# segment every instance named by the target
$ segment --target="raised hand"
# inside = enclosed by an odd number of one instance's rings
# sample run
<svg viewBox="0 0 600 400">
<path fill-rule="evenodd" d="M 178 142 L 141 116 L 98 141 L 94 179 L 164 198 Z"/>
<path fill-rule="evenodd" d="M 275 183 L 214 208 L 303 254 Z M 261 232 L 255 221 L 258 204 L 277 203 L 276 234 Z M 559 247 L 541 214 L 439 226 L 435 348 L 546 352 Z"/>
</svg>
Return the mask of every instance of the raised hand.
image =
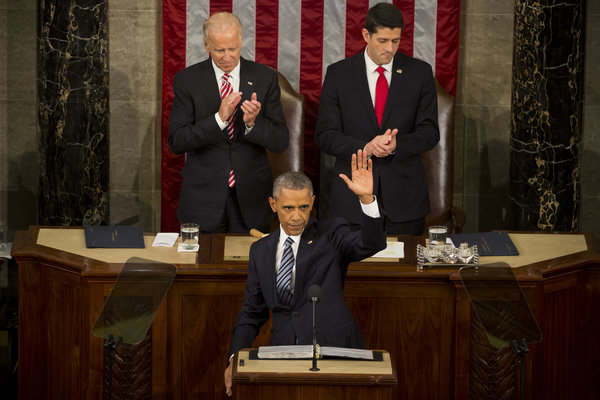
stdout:
<svg viewBox="0 0 600 400">
<path fill-rule="evenodd" d="M 373 200 L 373 183 L 372 160 L 367 158 L 367 153 L 359 149 L 357 153 L 352 155 L 351 166 L 351 173 L 352 177 L 351 181 L 345 174 L 339 174 L 340 178 L 344 180 L 350 190 L 358 196 L 360 201 L 364 204 L 370 204 Z"/>
</svg>

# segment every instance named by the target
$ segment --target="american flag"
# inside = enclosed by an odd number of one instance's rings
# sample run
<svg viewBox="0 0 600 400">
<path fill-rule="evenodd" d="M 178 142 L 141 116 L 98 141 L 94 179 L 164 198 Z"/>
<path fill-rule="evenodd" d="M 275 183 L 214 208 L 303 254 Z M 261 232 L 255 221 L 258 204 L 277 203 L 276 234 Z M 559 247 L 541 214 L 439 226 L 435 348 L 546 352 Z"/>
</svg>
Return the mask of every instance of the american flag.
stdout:
<svg viewBox="0 0 600 400">
<path fill-rule="evenodd" d="M 319 164 L 319 151 L 313 140 L 321 85 L 328 65 L 363 50 L 365 44 L 361 32 L 368 9 L 377 3 L 385 1 L 396 5 L 402 12 L 405 21 L 399 51 L 430 63 L 438 80 L 450 95 L 456 94 L 460 0 L 163 0 L 163 70 L 162 93 L 162 194 L 161 231 L 178 231 L 178 222 L 176 216 L 184 157 L 172 154 L 167 144 L 169 121 L 173 96 L 172 77 L 181 69 L 208 58 L 203 43 L 202 27 L 205 20 L 215 12 L 226 11 L 234 13 L 242 22 L 244 38 L 242 57 L 268 65 L 280 71 L 297 91 L 304 94 L 306 110 L 305 131 L 305 172 L 314 182 L 318 182 Z"/>
</svg>

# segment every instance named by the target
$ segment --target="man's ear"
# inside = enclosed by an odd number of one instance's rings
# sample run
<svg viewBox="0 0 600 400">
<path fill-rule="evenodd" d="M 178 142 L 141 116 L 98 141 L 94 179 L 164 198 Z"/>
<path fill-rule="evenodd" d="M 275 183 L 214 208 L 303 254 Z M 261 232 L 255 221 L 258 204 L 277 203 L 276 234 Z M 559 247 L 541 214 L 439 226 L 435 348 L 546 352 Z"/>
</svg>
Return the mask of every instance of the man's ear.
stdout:
<svg viewBox="0 0 600 400">
<path fill-rule="evenodd" d="M 269 203 L 273 212 L 276 213 L 277 211 L 276 204 L 276 200 L 274 198 L 270 197 L 268 198 L 269 202 Z"/>
<path fill-rule="evenodd" d="M 367 29 L 365 28 L 363 28 L 362 31 L 362 36 L 365 42 L 368 43 L 370 35 Z"/>
</svg>

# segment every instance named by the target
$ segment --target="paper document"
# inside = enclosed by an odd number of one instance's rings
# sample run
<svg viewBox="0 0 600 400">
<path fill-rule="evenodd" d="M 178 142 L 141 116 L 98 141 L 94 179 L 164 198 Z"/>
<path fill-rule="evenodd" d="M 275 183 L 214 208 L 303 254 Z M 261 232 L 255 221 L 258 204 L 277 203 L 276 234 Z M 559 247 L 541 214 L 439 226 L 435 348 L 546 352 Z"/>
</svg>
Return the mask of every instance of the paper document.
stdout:
<svg viewBox="0 0 600 400">
<path fill-rule="evenodd" d="M 178 239 L 179 235 L 178 233 L 157 233 L 152 245 L 154 247 L 172 247 Z"/>
<path fill-rule="evenodd" d="M 404 258 L 404 246 L 403 242 L 394 242 L 388 241 L 386 249 L 379 252 L 371 257 L 380 258 Z"/>
<path fill-rule="evenodd" d="M 310 359 L 313 355 L 313 345 L 289 345 L 287 346 L 260 346 L 258 350 L 258 357 L 261 359 Z M 374 359 L 373 351 L 353 348 L 346 348 L 326 346 L 320 346 L 321 357 L 334 357 L 355 359 L 372 360 Z"/>
</svg>

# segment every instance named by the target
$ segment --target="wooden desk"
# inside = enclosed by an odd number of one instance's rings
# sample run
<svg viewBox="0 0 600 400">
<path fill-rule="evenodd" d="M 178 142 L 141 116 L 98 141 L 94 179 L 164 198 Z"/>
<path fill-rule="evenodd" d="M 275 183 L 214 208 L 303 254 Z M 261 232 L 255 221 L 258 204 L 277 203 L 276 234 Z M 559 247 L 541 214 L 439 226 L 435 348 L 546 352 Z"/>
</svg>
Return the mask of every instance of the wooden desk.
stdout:
<svg viewBox="0 0 600 400">
<path fill-rule="evenodd" d="M 398 384 L 393 390 L 393 399 L 486 398 L 493 395 L 503 398 L 519 398 L 515 386 L 517 376 L 511 352 L 490 348 L 476 318 L 472 318 L 471 307 L 455 267 L 417 270 L 414 256 L 416 243 L 425 243 L 421 237 L 404 237 L 406 258 L 394 263 L 357 263 L 350 266 L 345 288 L 346 297 L 368 347 L 388 350 L 394 359 Z M 20 399 L 101 399 L 103 389 L 104 363 L 103 341 L 91 335 L 91 328 L 123 264 L 123 259 L 114 261 L 115 251 L 100 248 L 93 253 L 75 254 L 81 250 L 75 242 L 61 249 L 38 243 L 40 227 L 32 227 L 27 231 L 17 232 L 12 253 L 19 266 L 19 393 Z M 244 297 L 247 264 L 243 261 L 223 261 L 224 235 L 210 235 L 201 237 L 201 250 L 195 261 L 175 262 L 178 273 L 145 341 L 130 352 L 137 358 L 128 361 L 137 367 L 133 372 L 124 365 L 117 365 L 115 374 L 129 377 L 136 382 L 138 392 L 159 399 L 224 398 L 223 376 L 233 324 Z M 588 249 L 539 261 L 535 260 L 514 269 L 544 335 L 543 342 L 531 346 L 526 365 L 526 396 L 531 399 L 600 398 L 600 340 L 600 258 Z M 268 345 L 269 326 L 264 326 L 253 346 Z M 564 236 L 546 235 L 554 238 L 553 248 L 565 247 Z M 69 236 L 62 229 L 49 236 L 59 238 L 61 234 Z M 148 249 L 144 256 L 153 257 L 157 249 Z M 525 257 L 528 249 L 518 249 Z"/>
</svg>

